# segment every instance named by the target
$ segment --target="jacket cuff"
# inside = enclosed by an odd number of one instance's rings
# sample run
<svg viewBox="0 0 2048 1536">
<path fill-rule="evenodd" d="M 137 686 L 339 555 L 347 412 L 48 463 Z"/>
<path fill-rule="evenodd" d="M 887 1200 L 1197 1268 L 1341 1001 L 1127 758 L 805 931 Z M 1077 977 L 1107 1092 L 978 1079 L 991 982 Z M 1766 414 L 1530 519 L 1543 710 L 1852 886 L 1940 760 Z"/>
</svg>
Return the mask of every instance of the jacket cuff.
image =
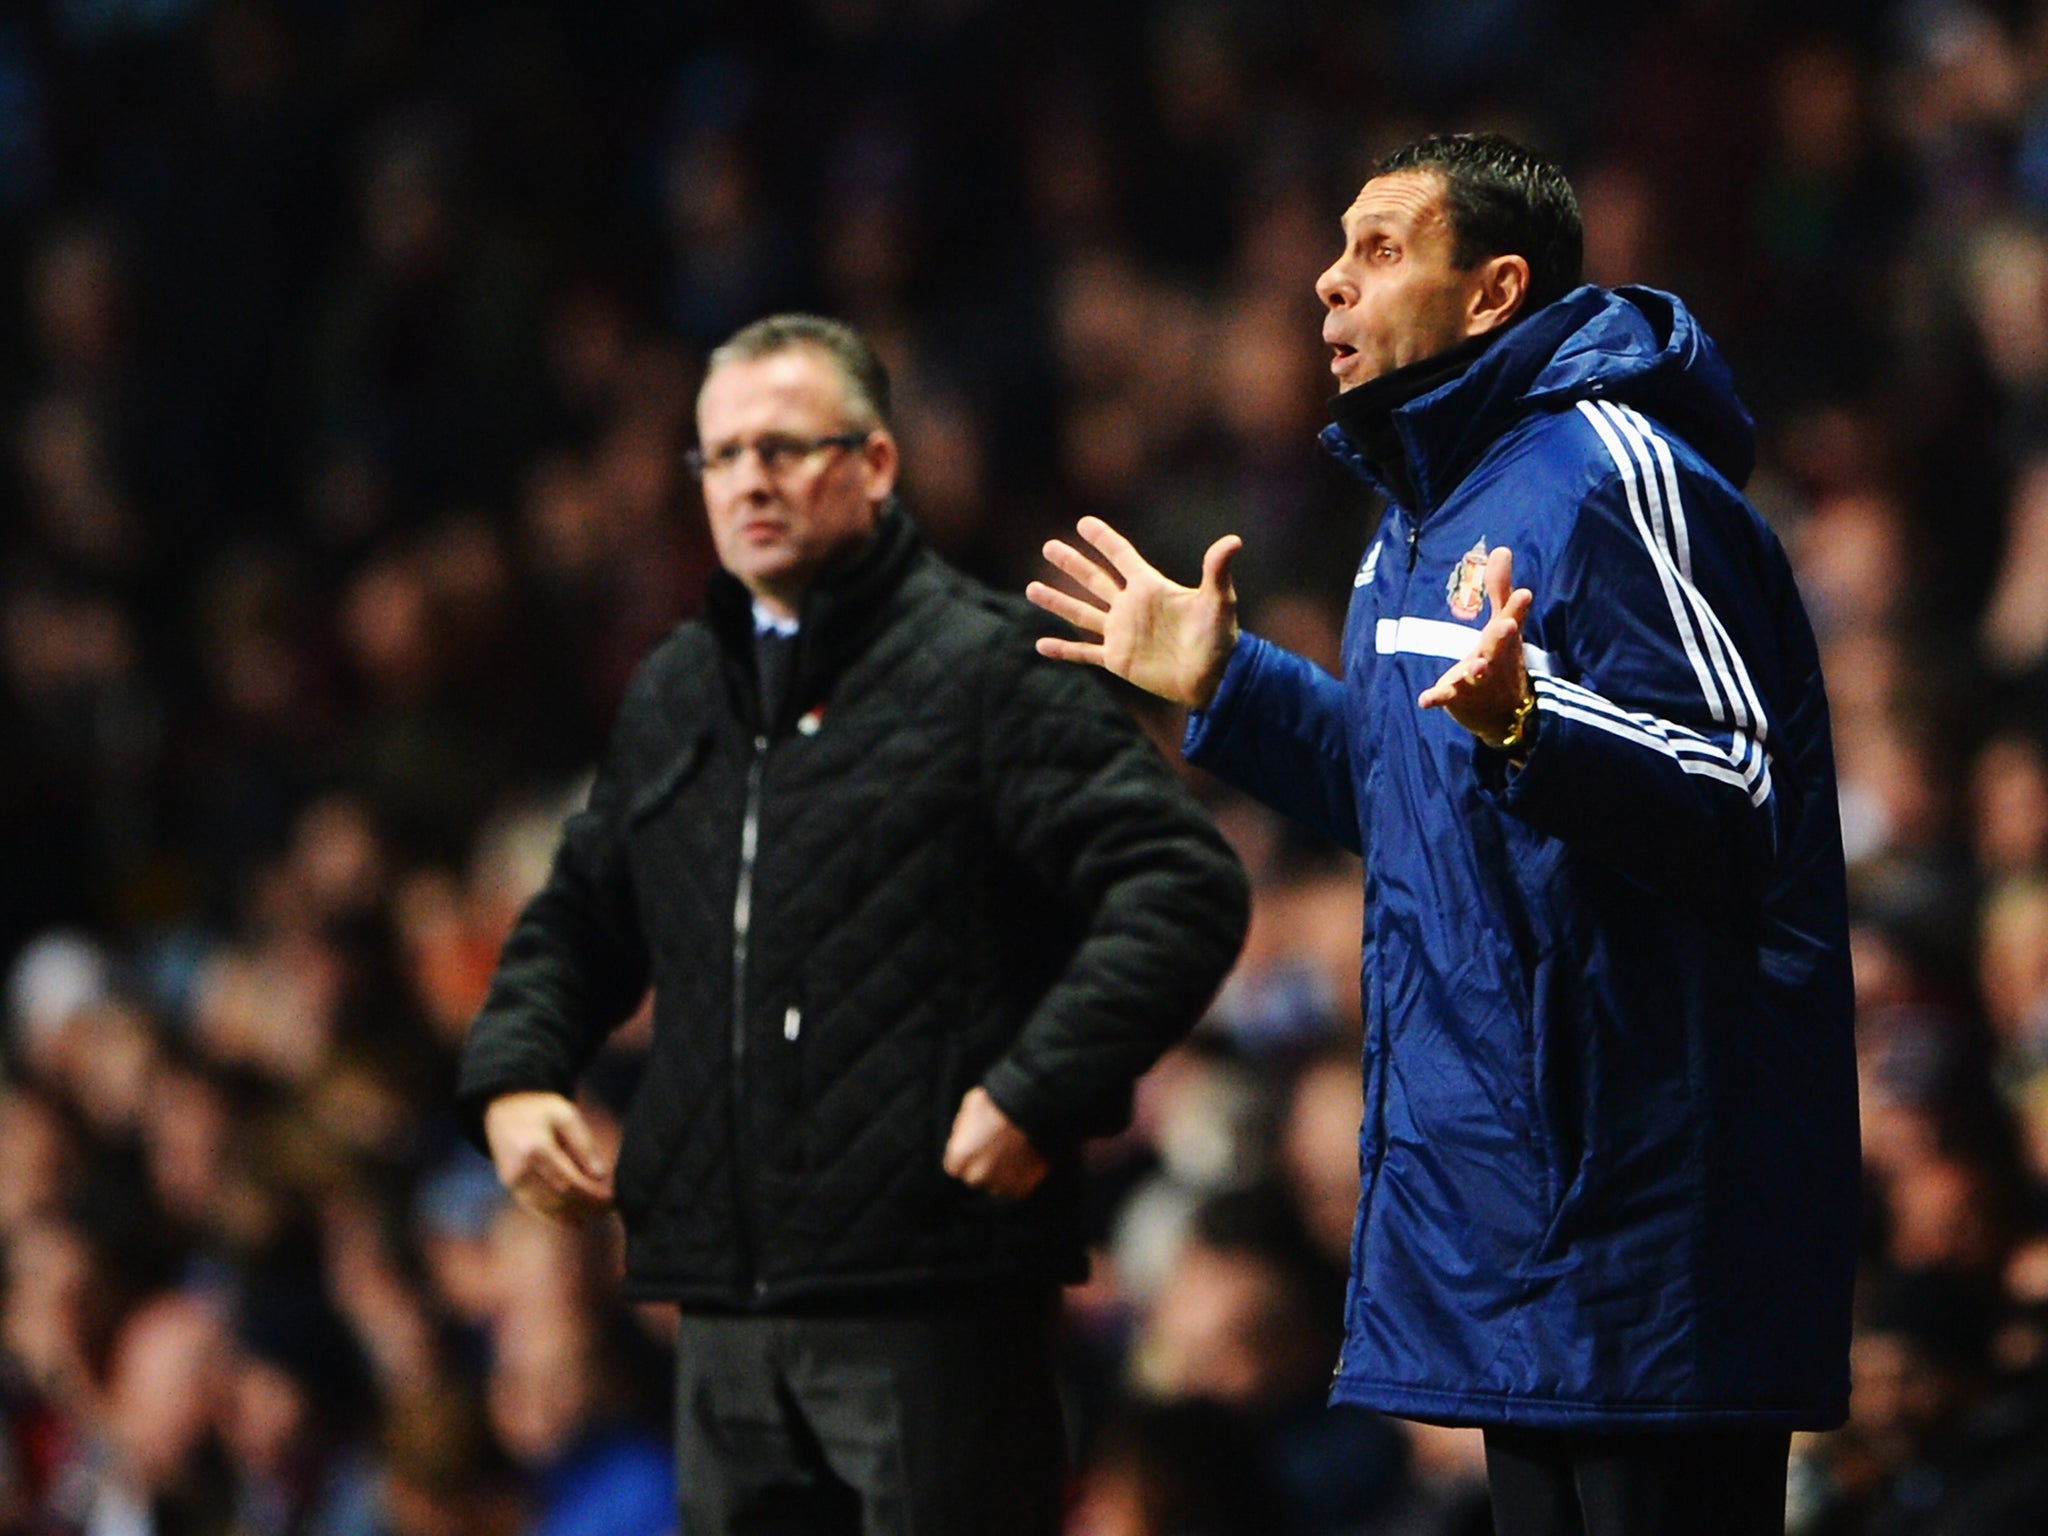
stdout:
<svg viewBox="0 0 2048 1536">
<path fill-rule="evenodd" d="M 1062 1114 L 1056 1107 L 1058 1096 L 1047 1092 L 1033 1078 L 1009 1059 L 998 1061 L 979 1083 L 999 1110 L 1019 1128 L 1041 1154 L 1050 1158 L 1075 1147 L 1092 1132 L 1088 1127 L 1077 1122 L 1071 1112 Z"/>
<path fill-rule="evenodd" d="M 1241 631 L 1215 695 L 1206 708 L 1189 712 L 1182 742 L 1182 754 L 1187 761 L 1198 766 L 1214 756 L 1230 733 L 1238 707 L 1256 672 L 1267 643 L 1248 633 Z"/>
<path fill-rule="evenodd" d="M 1556 751 L 1546 751 L 1546 743 L 1556 736 L 1556 724 L 1545 696 L 1538 690 L 1533 739 L 1519 759 L 1472 738 L 1475 769 L 1482 791 L 1511 813 L 1523 814 L 1532 796 L 1540 803 L 1555 772 Z"/>
<path fill-rule="evenodd" d="M 497 1075 L 462 1081 L 458 1086 L 454 1105 L 458 1128 L 469 1143 L 489 1158 L 491 1153 L 484 1127 L 484 1115 L 495 1099 L 519 1092 L 544 1092 L 557 1093 L 573 1100 L 576 1094 L 576 1085 L 542 1080 L 531 1074 L 517 1076 Z"/>
</svg>

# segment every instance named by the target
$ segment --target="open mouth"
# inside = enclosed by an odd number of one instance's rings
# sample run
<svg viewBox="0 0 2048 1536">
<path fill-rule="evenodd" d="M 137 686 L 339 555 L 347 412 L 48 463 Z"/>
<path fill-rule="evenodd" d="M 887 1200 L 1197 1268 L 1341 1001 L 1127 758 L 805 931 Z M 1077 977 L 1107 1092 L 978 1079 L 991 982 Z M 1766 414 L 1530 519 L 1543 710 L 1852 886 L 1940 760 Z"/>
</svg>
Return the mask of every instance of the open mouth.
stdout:
<svg viewBox="0 0 2048 1536">
<path fill-rule="evenodd" d="M 1331 342 L 1332 357 L 1330 366 L 1333 372 L 1340 371 L 1356 354 L 1356 348 L 1339 342 Z"/>
</svg>

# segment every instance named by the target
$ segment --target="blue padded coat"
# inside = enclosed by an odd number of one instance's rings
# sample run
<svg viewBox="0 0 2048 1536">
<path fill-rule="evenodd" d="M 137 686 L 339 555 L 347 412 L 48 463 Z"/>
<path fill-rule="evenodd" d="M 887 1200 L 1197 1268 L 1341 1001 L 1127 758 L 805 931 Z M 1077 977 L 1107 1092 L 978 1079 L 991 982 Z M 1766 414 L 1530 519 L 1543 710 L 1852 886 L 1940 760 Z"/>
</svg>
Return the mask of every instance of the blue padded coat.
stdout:
<svg viewBox="0 0 2048 1536">
<path fill-rule="evenodd" d="M 1394 411 L 1415 505 L 1391 504 L 1355 576 L 1339 679 L 1250 635 L 1242 639 L 1212 705 L 1189 721 L 1187 757 L 1364 856 L 1364 1114 L 1347 1329 L 1332 1398 L 1428 1421 L 1602 1430 L 1690 1426 L 1824 1428 L 1844 1418 L 1859 1155 L 1844 877 L 1828 714 L 1814 639 L 1780 544 L 1738 490 L 1753 463 L 1754 431 L 1719 354 L 1676 298 L 1650 290 L 1581 288 L 1508 330 L 1459 376 Z M 1524 632 L 1538 703 L 1535 743 L 1519 768 L 1416 697 L 1475 642 L 1487 615 L 1479 574 L 1499 544 L 1536 600 Z M 1335 426 L 1324 444 L 1378 486 L 1357 447 Z"/>
</svg>

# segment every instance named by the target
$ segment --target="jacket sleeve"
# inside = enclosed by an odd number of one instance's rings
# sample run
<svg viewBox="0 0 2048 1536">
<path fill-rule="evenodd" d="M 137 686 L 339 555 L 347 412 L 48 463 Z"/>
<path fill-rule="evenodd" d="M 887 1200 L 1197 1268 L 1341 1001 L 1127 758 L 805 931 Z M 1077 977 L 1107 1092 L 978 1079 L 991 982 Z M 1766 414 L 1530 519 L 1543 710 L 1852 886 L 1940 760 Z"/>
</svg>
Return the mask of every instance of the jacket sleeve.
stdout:
<svg viewBox="0 0 2048 1536">
<path fill-rule="evenodd" d="M 1749 517 L 1724 489 L 1680 474 L 1669 448 L 1641 418 L 1619 415 L 1600 424 L 1619 472 L 1598 485 L 1581 506 L 1557 573 L 1554 604 L 1536 594 L 1546 630 L 1566 639 L 1556 675 L 1533 677 L 1538 713 L 1535 741 L 1521 769 L 1475 742 L 1482 783 L 1509 811 L 1539 829 L 1596 855 L 1679 904 L 1713 911 L 1758 898 L 1778 847 L 1779 798 L 1772 774 L 1778 737 L 1768 700 L 1773 626 L 1751 545 L 1729 516 Z"/>
<path fill-rule="evenodd" d="M 1362 851 L 1345 717 L 1343 684 L 1307 660 L 1248 634 L 1241 636 L 1217 693 L 1207 709 L 1191 713 L 1182 747 L 1185 758 L 1353 853 Z"/>
<path fill-rule="evenodd" d="M 1247 874 L 1204 811 L 1127 713 L 1090 673 L 1037 658 L 1022 644 L 1001 659 L 983 725 L 983 751 L 996 839 L 1083 922 L 1078 944 L 1007 1050 L 987 1071 L 981 1084 L 1000 1108 L 1044 1151 L 1117 1131 L 1128 1121 L 1133 1083 L 1163 1052 L 1191 1028 L 1238 956 L 1250 914 Z"/>
<path fill-rule="evenodd" d="M 465 1136 L 485 1151 L 482 1116 L 492 1099 L 514 1091 L 545 1090 L 572 1096 L 581 1071 L 611 1031 L 635 1010 L 649 985 L 649 966 L 625 856 L 618 780 L 609 763 L 600 769 L 585 808 L 568 818 L 546 883 L 525 907 L 505 943 L 486 999 L 468 1033 L 459 1062 L 457 1109 Z"/>
</svg>

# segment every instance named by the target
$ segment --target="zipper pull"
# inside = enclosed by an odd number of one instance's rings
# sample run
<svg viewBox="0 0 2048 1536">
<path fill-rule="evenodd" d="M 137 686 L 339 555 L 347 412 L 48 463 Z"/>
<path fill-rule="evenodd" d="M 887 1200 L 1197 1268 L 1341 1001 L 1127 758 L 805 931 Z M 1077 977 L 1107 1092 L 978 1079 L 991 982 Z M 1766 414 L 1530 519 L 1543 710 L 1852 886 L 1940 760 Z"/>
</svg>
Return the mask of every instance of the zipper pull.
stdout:
<svg viewBox="0 0 2048 1536">
<path fill-rule="evenodd" d="M 1408 537 L 1407 560 L 1407 569 L 1411 573 L 1415 570 L 1419 551 L 1419 521 L 1411 521 Z"/>
<path fill-rule="evenodd" d="M 801 1026 L 801 1010 L 795 1006 L 791 1006 L 786 1010 L 783 1022 L 783 1036 L 785 1041 L 793 1043 L 797 1041 Z"/>
</svg>

